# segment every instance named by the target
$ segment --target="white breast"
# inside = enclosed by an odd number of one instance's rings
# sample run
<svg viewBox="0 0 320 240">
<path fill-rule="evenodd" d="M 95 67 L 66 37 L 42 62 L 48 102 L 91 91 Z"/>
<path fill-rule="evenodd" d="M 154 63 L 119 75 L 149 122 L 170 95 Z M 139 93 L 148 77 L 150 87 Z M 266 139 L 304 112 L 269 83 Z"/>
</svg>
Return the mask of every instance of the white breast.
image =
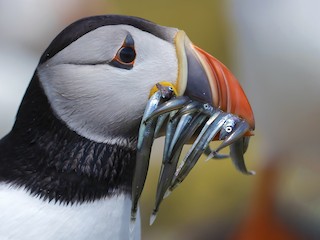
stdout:
<svg viewBox="0 0 320 240">
<path fill-rule="evenodd" d="M 68 205 L 45 201 L 32 196 L 23 189 L 16 189 L 4 184 L 0 184 L 0 239 L 4 240 L 11 239 L 29 240 L 30 239 L 56 240 L 73 239 L 82 240 L 93 239 L 97 240 L 101 239 L 108 240 L 118 240 L 130 239 L 130 235 L 134 239 L 140 239 L 140 219 L 138 219 L 132 235 L 129 230 L 131 201 L 129 197 L 123 194 L 118 196 L 95 201 L 91 203 Z"/>
</svg>

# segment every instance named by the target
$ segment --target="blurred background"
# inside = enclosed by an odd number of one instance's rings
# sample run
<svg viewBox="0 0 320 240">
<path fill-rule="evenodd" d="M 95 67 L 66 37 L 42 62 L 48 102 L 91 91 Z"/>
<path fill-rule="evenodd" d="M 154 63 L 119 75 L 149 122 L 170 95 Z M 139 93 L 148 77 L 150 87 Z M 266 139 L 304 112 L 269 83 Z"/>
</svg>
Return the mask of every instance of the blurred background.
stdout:
<svg viewBox="0 0 320 240">
<path fill-rule="evenodd" d="M 230 160 L 205 162 L 203 158 L 180 187 L 176 189 L 170 197 L 164 201 L 157 219 L 153 226 L 148 225 L 150 214 L 153 206 L 163 142 L 160 138 L 154 145 L 150 170 L 141 202 L 143 230 L 143 239 L 209 239 L 255 240 L 260 239 L 320 239 L 320 195 L 319 191 L 320 149 L 319 139 L 320 105 L 320 18 L 319 14 L 320 2 L 315 0 L 285 0 L 279 1 L 233 0 L 173 1 L 165 0 L 159 1 L 87 0 L 0 0 L 0 138 L 9 132 L 14 122 L 16 112 L 41 55 L 50 42 L 61 30 L 72 22 L 85 16 L 101 14 L 124 14 L 142 17 L 163 25 L 175 27 L 185 30 L 193 42 L 222 61 L 236 75 L 244 89 L 254 110 L 256 121 L 256 134 L 252 139 L 246 157 L 247 168 L 257 171 L 256 176 L 245 176 L 236 171 Z"/>
</svg>

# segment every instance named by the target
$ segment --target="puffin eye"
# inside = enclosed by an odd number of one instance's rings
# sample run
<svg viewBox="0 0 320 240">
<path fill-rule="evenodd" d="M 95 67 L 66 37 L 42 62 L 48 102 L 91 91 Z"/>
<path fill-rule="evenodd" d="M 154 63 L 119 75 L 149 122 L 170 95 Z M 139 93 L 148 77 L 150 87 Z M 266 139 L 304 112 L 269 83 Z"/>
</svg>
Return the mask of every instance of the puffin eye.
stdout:
<svg viewBox="0 0 320 240">
<path fill-rule="evenodd" d="M 131 47 L 123 47 L 121 48 L 120 48 L 117 54 L 118 60 L 120 62 L 123 64 L 133 64 L 134 61 L 136 56 L 135 50 Z"/>
<path fill-rule="evenodd" d="M 117 52 L 115 56 L 110 63 L 112 66 L 129 70 L 133 68 L 134 63 L 136 56 L 136 52 L 134 46 L 134 41 L 131 35 L 129 33 L 118 51 Z"/>
</svg>

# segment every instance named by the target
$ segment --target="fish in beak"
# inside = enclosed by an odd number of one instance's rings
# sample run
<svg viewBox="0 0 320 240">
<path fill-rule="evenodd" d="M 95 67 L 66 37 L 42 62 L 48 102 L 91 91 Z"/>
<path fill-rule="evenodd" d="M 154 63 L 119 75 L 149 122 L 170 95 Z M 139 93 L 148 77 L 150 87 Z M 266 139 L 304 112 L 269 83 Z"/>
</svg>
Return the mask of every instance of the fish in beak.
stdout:
<svg viewBox="0 0 320 240">
<path fill-rule="evenodd" d="M 246 169 L 243 156 L 248 146 L 249 137 L 253 135 L 255 124 L 253 113 L 248 100 L 238 81 L 226 66 L 209 54 L 192 43 L 183 31 L 178 31 L 175 37 L 175 43 L 178 61 L 178 78 L 175 84 L 164 82 L 157 85 L 151 92 L 151 96 L 141 123 L 140 128 L 137 151 L 137 159 L 132 188 L 132 197 L 133 201 L 131 218 L 134 223 L 137 210 L 137 206 L 146 178 L 153 139 L 158 136 L 160 127 L 165 127 L 165 143 L 162 164 L 157 189 L 155 206 L 150 219 L 150 224 L 154 223 L 161 201 L 184 180 L 203 153 L 214 159 L 230 157 L 219 153 L 220 149 L 230 146 L 230 156 L 237 169 L 246 174 L 254 174 L 254 172 Z M 183 146 L 189 143 L 193 145 L 178 165 Z M 210 150 L 209 143 L 214 140 L 223 140 L 216 150 Z M 170 92 L 166 98 L 162 97 L 161 92 Z"/>
</svg>

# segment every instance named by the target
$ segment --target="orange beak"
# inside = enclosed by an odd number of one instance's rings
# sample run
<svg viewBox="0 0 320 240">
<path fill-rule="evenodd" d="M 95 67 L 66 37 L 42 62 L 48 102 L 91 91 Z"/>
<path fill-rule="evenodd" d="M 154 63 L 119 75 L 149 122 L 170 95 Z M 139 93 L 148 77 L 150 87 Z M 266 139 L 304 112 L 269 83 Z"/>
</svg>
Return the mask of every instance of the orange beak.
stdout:
<svg viewBox="0 0 320 240">
<path fill-rule="evenodd" d="M 193 99 L 201 102 L 208 103 L 215 107 L 220 109 L 225 112 L 233 114 L 247 121 L 250 127 L 250 131 L 246 135 L 252 135 L 252 132 L 255 128 L 255 122 L 253 112 L 249 102 L 241 86 L 235 77 L 226 66 L 205 51 L 194 45 L 191 42 L 183 31 L 179 31 L 176 36 L 176 45 L 179 61 L 179 77 L 177 83 L 177 87 L 179 95 L 185 95 Z"/>
</svg>

